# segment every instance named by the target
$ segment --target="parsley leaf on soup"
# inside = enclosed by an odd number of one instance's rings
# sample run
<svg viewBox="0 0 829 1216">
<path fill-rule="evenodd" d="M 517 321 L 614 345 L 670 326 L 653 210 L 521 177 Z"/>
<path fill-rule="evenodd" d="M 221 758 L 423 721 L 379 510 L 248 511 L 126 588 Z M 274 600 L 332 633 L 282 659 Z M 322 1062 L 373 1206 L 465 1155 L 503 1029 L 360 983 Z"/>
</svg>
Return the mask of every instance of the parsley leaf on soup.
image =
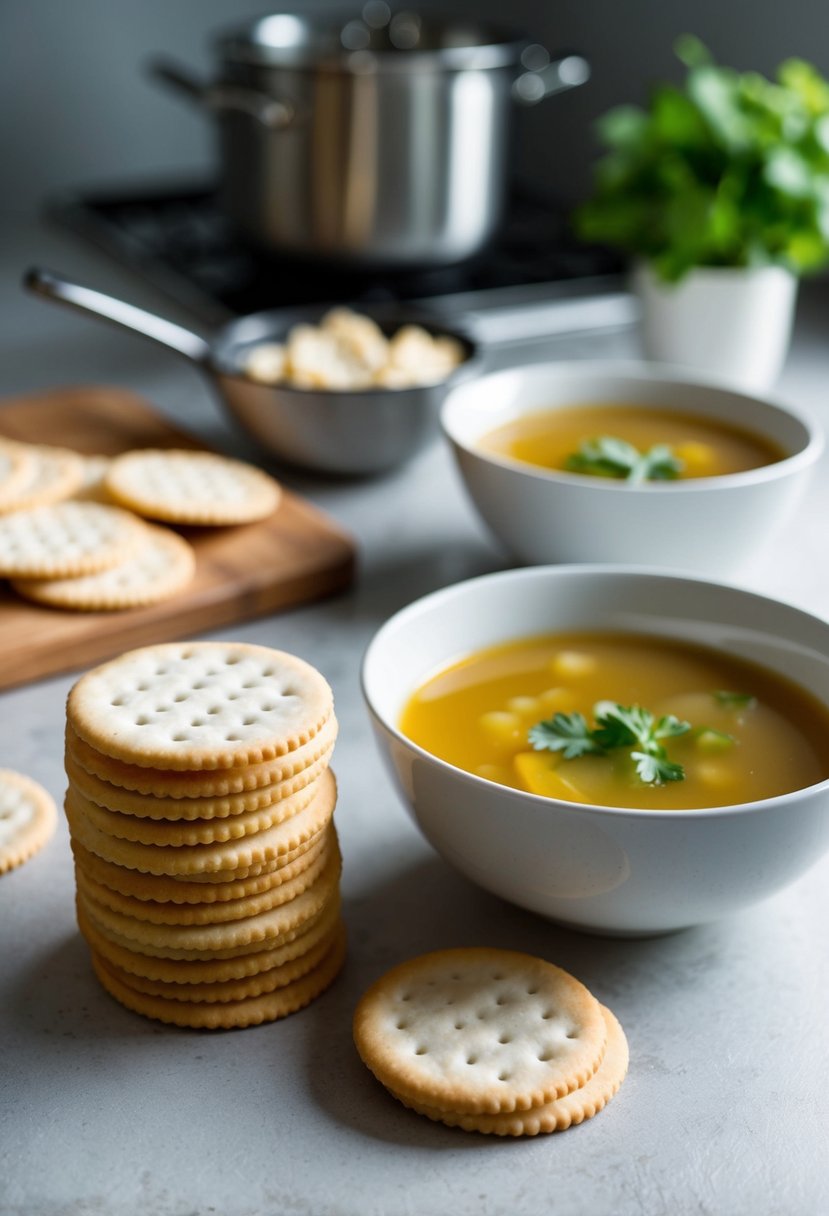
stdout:
<svg viewBox="0 0 829 1216">
<path fill-rule="evenodd" d="M 651 480 L 675 480 L 683 471 L 684 463 L 667 444 L 657 444 L 642 453 L 633 444 L 613 436 L 601 436 L 582 441 L 577 451 L 567 456 L 564 467 L 569 471 L 627 481 L 635 484 Z"/>
<path fill-rule="evenodd" d="M 682 766 L 670 760 L 661 740 L 683 735 L 691 729 L 690 724 L 670 714 L 656 718 L 649 710 L 637 705 L 626 707 L 611 701 L 600 701 L 594 707 L 593 715 L 597 725 L 591 729 L 581 713 L 564 714 L 558 713 L 551 719 L 540 722 L 530 729 L 528 737 L 533 749 L 560 752 L 565 760 L 588 754 L 606 755 L 613 750 L 631 749 L 630 754 L 640 780 L 646 784 L 660 784 L 684 779 L 685 773 Z"/>
</svg>

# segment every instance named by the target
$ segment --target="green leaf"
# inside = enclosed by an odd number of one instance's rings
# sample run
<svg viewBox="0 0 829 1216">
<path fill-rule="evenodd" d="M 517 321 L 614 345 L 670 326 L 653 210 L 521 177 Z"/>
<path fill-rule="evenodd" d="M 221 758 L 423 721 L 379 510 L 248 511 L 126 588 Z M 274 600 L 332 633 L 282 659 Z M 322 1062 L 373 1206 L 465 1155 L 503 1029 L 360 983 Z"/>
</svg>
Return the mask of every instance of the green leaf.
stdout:
<svg viewBox="0 0 829 1216">
<path fill-rule="evenodd" d="M 749 694 L 725 690 L 715 690 L 711 694 L 717 703 L 725 708 L 740 709 L 751 709 L 755 708 L 757 701 L 753 695 Z"/>
<path fill-rule="evenodd" d="M 660 717 L 657 721 L 653 731 L 654 737 L 658 739 L 676 737 L 687 733 L 691 728 L 691 724 L 686 721 L 678 719 L 674 714 L 668 714 Z"/>
<path fill-rule="evenodd" d="M 655 445 L 643 454 L 627 441 L 611 436 L 600 436 L 582 442 L 577 452 L 569 454 L 565 461 L 565 468 L 569 471 L 618 479 L 626 479 L 633 483 L 649 480 L 660 480 L 675 479 L 681 472 L 684 466 L 668 445 Z"/>
<path fill-rule="evenodd" d="M 660 84 L 653 89 L 647 108 L 615 107 L 599 124 L 599 135 L 609 152 L 597 165 L 594 197 L 575 214 L 576 229 L 584 239 L 608 244 L 646 260 L 664 282 L 678 282 L 693 266 L 783 266 L 799 274 L 814 271 L 829 262 L 829 82 L 811 65 L 801 60 L 785 60 L 773 81 L 756 72 L 738 72 L 716 64 L 699 40 L 688 34 L 678 41 L 675 50 L 688 69 L 684 85 Z"/>
<path fill-rule="evenodd" d="M 674 52 L 677 58 L 689 68 L 705 65 L 713 62 L 711 54 L 707 47 L 697 36 L 685 33 L 679 36 L 674 43 Z"/>
<path fill-rule="evenodd" d="M 736 742 L 735 736 L 709 727 L 700 727 L 695 734 L 695 743 L 702 750 L 708 752 L 720 752 L 730 749 Z"/>
<path fill-rule="evenodd" d="M 532 727 L 528 733 L 528 739 L 535 750 L 561 751 L 565 759 L 572 759 L 587 754 L 601 753 L 603 749 L 594 739 L 583 715 L 579 713 L 565 714 L 559 712 L 551 719 L 542 721 Z"/>
<path fill-rule="evenodd" d="M 663 784 L 669 782 L 684 780 L 685 774 L 683 766 L 668 759 L 662 748 L 660 754 L 632 751 L 631 756 L 635 762 L 637 774 L 645 784 Z"/>
</svg>

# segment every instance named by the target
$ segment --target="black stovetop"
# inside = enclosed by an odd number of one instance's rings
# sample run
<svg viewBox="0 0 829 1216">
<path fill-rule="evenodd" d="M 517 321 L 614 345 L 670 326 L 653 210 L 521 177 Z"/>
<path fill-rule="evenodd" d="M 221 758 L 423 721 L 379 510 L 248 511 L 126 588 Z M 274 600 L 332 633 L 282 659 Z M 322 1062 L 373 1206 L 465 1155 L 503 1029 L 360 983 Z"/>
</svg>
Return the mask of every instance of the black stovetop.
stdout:
<svg viewBox="0 0 829 1216">
<path fill-rule="evenodd" d="M 579 245 L 570 234 L 565 212 L 554 204 L 519 191 L 513 195 L 505 224 L 498 239 L 476 257 L 449 267 L 401 271 L 340 269 L 331 265 L 263 254 L 243 243 L 216 206 L 212 190 L 204 185 L 173 186 L 168 183 L 152 188 L 85 195 L 61 202 L 50 208 L 54 219 L 98 244 L 210 324 L 266 309 L 325 302 L 375 303 L 413 300 L 527 285 L 557 284 L 616 274 L 621 266 L 608 251 Z"/>
</svg>

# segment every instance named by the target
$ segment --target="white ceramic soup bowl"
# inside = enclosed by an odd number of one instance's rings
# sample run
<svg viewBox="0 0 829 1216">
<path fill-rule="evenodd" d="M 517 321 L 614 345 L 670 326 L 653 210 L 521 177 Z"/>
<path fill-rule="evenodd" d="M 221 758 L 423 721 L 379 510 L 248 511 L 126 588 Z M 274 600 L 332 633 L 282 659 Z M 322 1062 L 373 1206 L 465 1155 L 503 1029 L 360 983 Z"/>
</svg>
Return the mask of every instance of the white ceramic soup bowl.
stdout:
<svg viewBox="0 0 829 1216">
<path fill-rule="evenodd" d="M 697 643 L 761 665 L 796 682 L 829 708 L 829 624 L 789 605 L 730 586 L 679 575 L 607 566 L 562 566 L 519 569 L 481 577 L 431 594 L 396 614 L 376 633 L 363 663 L 363 690 L 382 755 L 405 806 L 428 840 L 447 861 L 485 889 L 554 920 L 587 930 L 615 934 L 643 934 L 668 931 L 718 918 L 765 897 L 801 875 L 829 846 L 829 781 L 774 798 L 724 808 L 675 811 L 634 810 L 572 804 L 527 793 L 487 781 L 444 762 L 410 741 L 399 729 L 400 715 L 411 693 L 436 670 L 480 648 L 529 636 L 578 629 L 636 633 Z"/>
<path fill-rule="evenodd" d="M 794 511 L 823 447 L 822 433 L 813 422 L 787 406 L 721 386 L 701 383 L 676 369 L 643 364 L 581 362 L 532 365 L 488 374 L 449 393 L 440 416 L 468 493 L 484 521 L 504 546 L 525 563 L 585 561 L 640 564 L 728 576 L 759 553 Z M 524 415 L 586 404 L 630 404 L 728 422 L 776 442 L 787 457 L 765 467 L 725 476 L 630 485 L 622 481 L 547 470 L 481 449 L 481 440 L 487 433 Z"/>
</svg>

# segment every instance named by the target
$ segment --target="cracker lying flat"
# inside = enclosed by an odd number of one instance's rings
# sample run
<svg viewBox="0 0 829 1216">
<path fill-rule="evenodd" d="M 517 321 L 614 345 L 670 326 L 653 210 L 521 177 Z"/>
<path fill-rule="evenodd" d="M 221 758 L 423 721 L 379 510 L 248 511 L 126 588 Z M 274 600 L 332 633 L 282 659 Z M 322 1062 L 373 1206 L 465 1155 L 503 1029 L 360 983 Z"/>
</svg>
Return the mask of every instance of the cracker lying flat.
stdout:
<svg viewBox="0 0 829 1216">
<path fill-rule="evenodd" d="M 13 500 L 7 506 L 7 510 L 20 511 L 59 502 L 71 496 L 82 483 L 84 473 L 82 460 L 78 454 L 66 449 L 33 444 L 24 446 L 31 457 L 28 477 L 18 488 Z"/>
<path fill-rule="evenodd" d="M 271 968 L 247 978 L 206 983 L 186 983 L 149 980 L 119 968 L 102 955 L 102 959 L 113 977 L 132 990 L 146 995 L 187 1002 L 223 1002 L 244 1000 L 283 988 L 315 969 L 333 947 L 341 932 L 339 923 L 333 931 L 305 952 L 276 967 Z"/>
<path fill-rule="evenodd" d="M 234 957 L 202 960 L 161 957 L 144 951 L 139 952 L 101 932 L 79 907 L 78 922 L 81 932 L 94 951 L 121 969 L 140 977 L 184 984 L 223 982 L 261 974 L 303 955 L 323 941 L 332 937 L 340 918 L 339 900 L 322 909 L 320 915 L 285 936 L 279 945 L 261 949 L 236 952 Z"/>
<path fill-rule="evenodd" d="M 627 1040 L 617 1019 L 608 1009 L 601 1007 L 607 1030 L 607 1042 L 605 1054 L 595 1073 L 579 1088 L 562 1097 L 540 1106 L 525 1111 L 508 1114 L 463 1114 L 444 1110 L 394 1094 L 403 1104 L 433 1120 L 469 1131 L 501 1136 L 532 1136 L 564 1130 L 591 1118 L 603 1109 L 620 1088 L 628 1069 L 629 1055 Z"/>
<path fill-rule="evenodd" d="M 332 746 L 318 759 L 290 778 L 255 790 L 220 797 L 166 798 L 140 794 L 110 784 L 83 769 L 68 750 L 65 757 L 66 772 L 73 787 L 91 802 L 123 814 L 151 820 L 182 821 L 223 818 L 263 810 L 303 789 L 316 780 L 328 766 Z"/>
<path fill-rule="evenodd" d="M 145 525 L 134 516 L 118 508 L 95 503 L 63 502 L 12 513 L 0 518 L 0 576 L 23 578 L 59 578 L 80 576 L 104 570 L 119 563 L 129 554 L 137 550 L 144 538 Z"/>
<path fill-rule="evenodd" d="M 152 874 L 180 875 L 186 877 L 217 872 L 234 874 L 254 866 L 275 862 L 312 839 L 327 826 L 333 814 L 336 798 L 336 786 L 331 770 L 326 770 L 318 781 L 313 798 L 302 810 L 283 821 L 252 835 L 233 841 L 196 844 L 186 847 L 146 844 L 114 837 L 94 826 L 79 806 L 70 788 L 65 801 L 65 811 L 72 836 L 90 851 L 110 862 Z"/>
<path fill-rule="evenodd" d="M 321 963 L 306 975 L 275 991 L 242 1000 L 211 1003 L 177 1001 L 140 993 L 121 982 L 100 958 L 93 955 L 93 964 L 101 984 L 117 1000 L 129 1009 L 160 1021 L 193 1028 L 224 1029 L 256 1025 L 286 1016 L 304 1007 L 329 987 L 339 973 L 345 958 L 345 933 L 341 932 Z"/>
<path fill-rule="evenodd" d="M 57 813 L 53 798 L 37 783 L 23 775 L 8 769 L 0 769 L 0 874 L 18 866 L 36 853 L 51 837 L 56 827 Z"/>
<path fill-rule="evenodd" d="M 528 955 L 496 949 L 476 948 L 442 950 L 401 964 L 377 981 L 360 1000 L 354 1016 L 354 1039 L 362 1059 L 382 1084 L 407 1099 L 465 1114 L 513 1112 L 541 1105 L 582 1086 L 599 1066 L 605 1050 L 606 1028 L 599 1004 L 582 984 L 554 965 Z"/>
<path fill-rule="evenodd" d="M 317 880 L 293 900 L 239 920 L 215 923 L 184 925 L 156 923 L 143 919 L 146 909 L 142 903 L 139 909 L 141 916 L 123 914 L 100 902 L 94 897 L 88 884 L 78 884 L 78 899 L 84 908 L 106 932 L 110 927 L 119 937 L 142 945 L 159 946 L 168 949 L 205 952 L 247 947 L 260 943 L 263 947 L 275 942 L 319 913 L 336 892 L 340 871 L 339 857 L 332 855 Z"/>
<path fill-rule="evenodd" d="M 162 847 L 182 848 L 195 845 L 226 842 L 254 835 L 294 816 L 308 806 L 318 792 L 317 783 L 313 782 L 290 795 L 276 801 L 263 808 L 221 818 L 171 821 L 141 818 L 102 807 L 84 798 L 74 786 L 70 785 L 73 808 L 99 831 L 121 840 Z"/>
<path fill-rule="evenodd" d="M 229 900 L 197 903 L 144 900 L 116 891 L 98 882 L 81 866 L 76 867 L 77 886 L 98 903 L 122 914 L 157 924 L 216 924 L 256 915 L 295 899 L 317 880 L 334 854 L 325 849 L 317 854 L 312 864 L 288 881 L 272 885 L 263 891 Z"/>
<path fill-rule="evenodd" d="M 274 759 L 257 764 L 221 770 L 193 771 L 177 771 L 144 767 L 127 763 L 102 754 L 79 737 L 69 723 L 66 730 L 66 750 L 73 760 L 86 771 L 108 784 L 156 799 L 179 799 L 186 800 L 203 797 L 220 798 L 256 791 L 276 783 L 291 780 L 330 751 L 337 737 L 338 724 L 332 712 L 324 723 L 308 742 Z"/>
<path fill-rule="evenodd" d="M 13 582 L 14 589 L 26 599 L 52 607 L 84 611 L 117 611 L 161 602 L 182 590 L 191 580 L 195 571 L 195 553 L 187 541 L 168 529 L 144 524 L 144 540 L 139 549 L 111 568 L 100 572 L 79 577 L 58 579 L 18 579 Z"/>
<path fill-rule="evenodd" d="M 70 842 L 78 866 L 97 882 L 113 890 L 136 899 L 187 904 L 210 904 L 259 894 L 294 879 L 316 863 L 327 847 L 329 838 L 336 838 L 332 824 L 312 841 L 309 846 L 285 855 L 279 867 L 251 877 L 232 879 L 226 882 L 197 882 L 172 876 L 148 874 L 106 861 L 88 850 L 75 839 Z"/>
<path fill-rule="evenodd" d="M 279 502 L 281 491 L 274 479 L 253 466 L 209 452 L 146 449 L 129 452 L 114 459 L 105 479 L 106 488 L 115 501 L 147 517 L 180 524 L 213 525 L 245 523 L 265 518 L 275 510 Z"/>
<path fill-rule="evenodd" d="M 0 513 L 14 509 L 14 503 L 21 489 L 31 478 L 34 464 L 34 459 L 26 445 L 19 444 L 5 440 L 0 440 Z"/>
<path fill-rule="evenodd" d="M 332 713 L 332 692 L 321 673 L 295 656 L 264 647 L 231 642 L 183 642 L 148 647 L 128 653 L 89 672 L 76 683 L 69 696 L 66 714 L 76 734 L 97 750 L 116 759 L 141 766 L 179 770 L 224 769 L 259 763 L 289 752 L 310 740 Z"/>
</svg>

